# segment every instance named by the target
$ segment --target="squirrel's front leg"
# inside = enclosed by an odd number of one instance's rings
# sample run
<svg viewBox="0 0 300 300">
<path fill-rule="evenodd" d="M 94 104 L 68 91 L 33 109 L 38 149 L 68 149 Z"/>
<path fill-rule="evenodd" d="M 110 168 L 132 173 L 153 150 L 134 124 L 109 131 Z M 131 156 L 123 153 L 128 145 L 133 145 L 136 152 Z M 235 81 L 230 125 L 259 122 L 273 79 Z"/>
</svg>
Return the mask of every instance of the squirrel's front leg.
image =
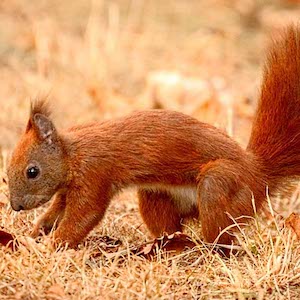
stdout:
<svg viewBox="0 0 300 300">
<path fill-rule="evenodd" d="M 66 199 L 65 194 L 57 194 L 54 199 L 52 203 L 44 215 L 43 215 L 39 218 L 30 235 L 33 238 L 37 238 L 43 231 L 46 235 L 47 234 L 51 231 L 54 225 L 58 225 L 62 218 L 63 217 L 66 203 Z"/>
<path fill-rule="evenodd" d="M 64 215 L 58 227 L 54 232 L 54 245 L 57 246 L 66 244 L 71 248 L 75 248 L 101 220 L 104 215 L 111 198 L 111 195 L 106 190 L 102 189 L 98 194 L 91 190 L 87 191 L 82 191 L 78 190 L 69 192 L 66 196 L 66 205 Z"/>
</svg>

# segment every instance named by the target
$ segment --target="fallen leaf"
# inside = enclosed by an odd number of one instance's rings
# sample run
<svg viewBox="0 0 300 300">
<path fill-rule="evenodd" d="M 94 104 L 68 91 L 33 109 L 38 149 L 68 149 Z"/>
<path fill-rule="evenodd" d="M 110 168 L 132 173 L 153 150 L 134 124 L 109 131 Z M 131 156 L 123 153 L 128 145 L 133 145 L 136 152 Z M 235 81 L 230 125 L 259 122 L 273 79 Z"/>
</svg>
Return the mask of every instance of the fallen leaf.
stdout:
<svg viewBox="0 0 300 300">
<path fill-rule="evenodd" d="M 103 236 L 98 239 L 98 243 L 99 241 L 101 246 L 102 245 L 104 247 L 110 248 L 119 246 L 123 243 L 118 239 L 107 236 Z"/>
<path fill-rule="evenodd" d="M 14 236 L 7 232 L 0 230 L 0 244 L 4 246 L 8 246 L 11 250 L 16 250 L 17 246 L 17 242 L 16 244 L 13 243 L 14 239 Z"/>
<path fill-rule="evenodd" d="M 102 255 L 102 251 L 104 251 L 108 253 L 114 253 L 118 251 L 120 246 L 122 245 L 122 242 L 118 239 L 107 236 L 106 236 L 99 237 L 94 237 L 89 239 L 88 242 L 90 243 L 91 241 L 95 242 L 95 243 L 97 246 L 95 250 L 91 255 L 91 257 L 95 258 Z"/>
<path fill-rule="evenodd" d="M 150 259 L 157 255 L 160 250 L 173 254 L 178 254 L 182 252 L 187 249 L 193 249 L 196 245 L 189 236 L 180 232 L 177 232 L 170 235 L 165 234 L 161 237 L 154 239 L 151 243 L 147 243 L 140 246 L 132 250 L 133 253 L 139 256 L 146 257 L 144 258 Z"/>
<path fill-rule="evenodd" d="M 295 213 L 293 213 L 286 219 L 285 223 L 286 227 L 292 229 L 296 235 L 299 241 L 300 239 L 300 215 Z"/>
</svg>

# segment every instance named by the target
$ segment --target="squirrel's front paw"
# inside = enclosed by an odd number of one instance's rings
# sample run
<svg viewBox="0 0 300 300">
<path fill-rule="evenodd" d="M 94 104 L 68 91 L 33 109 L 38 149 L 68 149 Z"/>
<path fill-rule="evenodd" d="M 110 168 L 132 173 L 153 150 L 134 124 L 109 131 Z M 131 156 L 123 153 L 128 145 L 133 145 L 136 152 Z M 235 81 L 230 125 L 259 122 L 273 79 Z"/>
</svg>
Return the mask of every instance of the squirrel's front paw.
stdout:
<svg viewBox="0 0 300 300">
<path fill-rule="evenodd" d="M 76 249 L 78 245 L 79 241 L 78 243 L 77 239 L 73 238 L 70 236 L 66 236 L 65 232 L 61 230 L 59 228 L 53 232 L 52 246 L 57 249 L 57 248 L 61 248 Z"/>
<path fill-rule="evenodd" d="M 54 224 L 48 222 L 44 219 L 43 218 L 39 220 L 34 227 L 30 235 L 34 239 L 44 234 L 47 235 L 50 233 L 54 225 Z"/>
<path fill-rule="evenodd" d="M 41 235 L 42 231 L 40 227 L 40 226 L 35 225 L 33 229 L 30 234 L 30 237 L 34 239 L 35 239 Z"/>
</svg>

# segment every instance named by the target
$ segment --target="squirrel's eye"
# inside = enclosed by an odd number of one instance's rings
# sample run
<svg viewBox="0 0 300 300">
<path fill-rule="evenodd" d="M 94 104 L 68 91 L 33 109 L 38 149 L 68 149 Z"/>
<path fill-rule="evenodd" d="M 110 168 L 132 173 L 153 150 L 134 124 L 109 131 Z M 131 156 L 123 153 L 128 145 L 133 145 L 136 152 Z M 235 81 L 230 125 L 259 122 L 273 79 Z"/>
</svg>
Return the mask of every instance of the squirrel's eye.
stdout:
<svg viewBox="0 0 300 300">
<path fill-rule="evenodd" d="M 26 175 L 27 173 L 27 178 L 32 179 L 36 178 L 39 174 L 39 169 L 35 166 L 31 167 L 30 166 L 27 170 Z"/>
</svg>

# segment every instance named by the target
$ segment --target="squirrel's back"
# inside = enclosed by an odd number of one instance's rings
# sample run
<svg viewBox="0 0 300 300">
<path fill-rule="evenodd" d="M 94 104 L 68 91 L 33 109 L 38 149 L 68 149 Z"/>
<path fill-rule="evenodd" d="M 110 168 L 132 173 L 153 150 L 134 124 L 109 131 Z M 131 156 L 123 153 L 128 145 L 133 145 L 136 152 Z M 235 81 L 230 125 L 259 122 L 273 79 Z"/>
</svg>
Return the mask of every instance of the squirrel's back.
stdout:
<svg viewBox="0 0 300 300">
<path fill-rule="evenodd" d="M 92 157 L 97 158 L 103 169 L 103 160 L 106 161 L 109 156 L 110 165 L 114 165 L 121 169 L 121 165 L 128 169 L 137 166 L 139 174 L 142 168 L 148 169 L 147 174 L 156 166 L 165 169 L 177 169 L 185 168 L 189 170 L 197 170 L 203 165 L 210 161 L 222 158 L 232 160 L 245 160 L 245 154 L 243 149 L 232 139 L 224 132 L 208 124 L 200 122 L 198 120 L 179 112 L 164 110 L 150 110 L 146 111 L 138 111 L 126 116 L 116 119 L 87 125 L 72 127 L 66 131 L 68 138 L 71 142 L 72 147 L 80 149 L 80 160 L 84 157 Z M 95 162 L 94 166 L 99 163 Z"/>
</svg>

